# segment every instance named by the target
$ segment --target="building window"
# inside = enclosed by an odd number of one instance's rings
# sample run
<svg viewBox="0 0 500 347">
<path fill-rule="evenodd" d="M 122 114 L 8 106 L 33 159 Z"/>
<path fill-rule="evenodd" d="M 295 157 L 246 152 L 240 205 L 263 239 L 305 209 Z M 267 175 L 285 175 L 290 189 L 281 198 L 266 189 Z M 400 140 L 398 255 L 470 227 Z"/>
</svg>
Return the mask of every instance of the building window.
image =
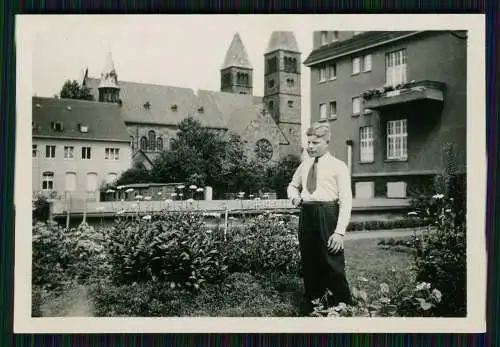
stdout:
<svg viewBox="0 0 500 347">
<path fill-rule="evenodd" d="M 290 78 L 286 80 L 287 84 L 288 89 L 289 88 L 293 88 L 295 86 L 295 82 L 294 79 Z"/>
<path fill-rule="evenodd" d="M 330 101 L 329 106 L 330 110 L 330 118 L 336 118 L 337 116 L 337 105 L 336 101 Z"/>
<path fill-rule="evenodd" d="M 407 82 L 407 60 L 406 49 L 388 53 L 386 56 L 386 84 L 393 86 Z"/>
<path fill-rule="evenodd" d="M 327 107 L 326 103 L 322 103 L 319 105 L 320 111 L 320 119 L 326 119 L 327 117 Z"/>
<path fill-rule="evenodd" d="M 273 73 L 277 71 L 277 59 L 278 58 L 274 57 L 267 60 L 267 73 Z"/>
<path fill-rule="evenodd" d="M 352 74 L 358 74 L 360 71 L 360 58 L 358 57 L 356 57 L 352 59 Z"/>
<path fill-rule="evenodd" d="M 407 119 L 400 119 L 402 120 L 388 121 L 387 124 L 387 159 L 402 160 L 407 160 Z"/>
<path fill-rule="evenodd" d="M 358 199 L 370 199 L 374 197 L 374 182 L 356 182 L 355 185 L 355 197 Z"/>
<path fill-rule="evenodd" d="M 338 31 L 333 31 L 332 33 L 333 37 L 332 38 L 332 42 L 338 41 L 339 34 Z"/>
<path fill-rule="evenodd" d="M 72 172 L 67 172 L 65 178 L 65 191 L 67 191 L 71 192 L 76 190 L 76 173 Z"/>
<path fill-rule="evenodd" d="M 154 131 L 152 130 L 151 129 L 148 133 L 148 137 L 149 141 L 148 142 L 149 150 L 154 151 L 155 151 L 156 145 L 156 136 Z"/>
<path fill-rule="evenodd" d="M 119 160 L 119 148 L 105 148 L 105 159 L 108 160 Z"/>
<path fill-rule="evenodd" d="M 289 57 L 285 57 L 284 60 L 284 68 L 285 72 L 296 73 L 297 71 L 297 59 L 295 58 Z"/>
<path fill-rule="evenodd" d="M 361 101 L 360 97 L 355 97 L 353 98 L 352 99 L 352 114 L 354 115 L 358 115 L 360 112 L 361 105 Z"/>
<path fill-rule="evenodd" d="M 320 67 L 319 74 L 319 81 L 322 82 L 326 80 L 327 70 L 326 66 L 322 66 L 324 67 Z"/>
<path fill-rule="evenodd" d="M 82 153 L 81 155 L 82 159 L 89 159 L 90 161 L 91 157 L 91 147 L 82 147 Z"/>
<path fill-rule="evenodd" d="M 72 146 L 64 146 L 64 159 L 74 159 L 74 147 Z"/>
<path fill-rule="evenodd" d="M 364 72 L 368 72 L 372 70 L 372 55 L 370 54 L 364 56 L 363 68 Z"/>
<path fill-rule="evenodd" d="M 374 162 L 374 156 L 373 133 L 373 127 L 369 126 L 360 128 L 360 162 Z"/>
<path fill-rule="evenodd" d="M 267 84 L 268 86 L 268 88 L 273 88 L 275 83 L 274 80 L 275 79 L 269 79 Z"/>
<path fill-rule="evenodd" d="M 157 140 L 157 150 L 159 151 L 163 151 L 163 139 L 160 137 L 158 137 Z"/>
<path fill-rule="evenodd" d="M 147 151 L 147 139 L 144 135 L 142 138 L 141 136 L 140 145 L 140 149 L 145 151 L 146 149 Z"/>
<path fill-rule="evenodd" d="M 56 150 L 56 146 L 54 145 L 46 145 L 46 150 L 45 157 L 48 158 L 55 158 Z"/>
<path fill-rule="evenodd" d="M 97 182 L 98 182 L 96 173 L 88 173 L 87 176 L 87 191 L 90 192 L 95 192 L 97 189 Z"/>
<path fill-rule="evenodd" d="M 249 75 L 247 73 L 243 73 L 239 72 L 237 74 L 237 84 L 247 86 L 249 83 Z"/>
<path fill-rule="evenodd" d="M 37 157 L 37 145 L 32 145 L 32 157 L 35 158 Z"/>
<path fill-rule="evenodd" d="M 320 34 L 320 42 L 321 46 L 322 46 L 327 44 L 327 32 L 325 31 L 321 31 Z"/>
<path fill-rule="evenodd" d="M 42 177 L 42 190 L 53 190 L 54 188 L 54 173 L 52 172 L 43 172 Z"/>
<path fill-rule="evenodd" d="M 336 64 L 332 64 L 334 63 L 330 64 L 329 63 L 328 69 L 329 67 L 329 79 L 336 79 L 336 75 L 337 73 L 336 68 Z"/>
<path fill-rule="evenodd" d="M 230 72 L 227 72 L 223 74 L 222 81 L 222 85 L 225 86 L 230 86 L 232 81 L 231 74 Z"/>
<path fill-rule="evenodd" d="M 407 196 L 406 182 L 400 181 L 402 182 L 387 182 L 387 198 L 406 198 Z"/>
<path fill-rule="evenodd" d="M 289 100 L 288 102 L 288 106 L 289 108 L 293 108 L 293 104 L 294 104 L 293 100 Z"/>
</svg>

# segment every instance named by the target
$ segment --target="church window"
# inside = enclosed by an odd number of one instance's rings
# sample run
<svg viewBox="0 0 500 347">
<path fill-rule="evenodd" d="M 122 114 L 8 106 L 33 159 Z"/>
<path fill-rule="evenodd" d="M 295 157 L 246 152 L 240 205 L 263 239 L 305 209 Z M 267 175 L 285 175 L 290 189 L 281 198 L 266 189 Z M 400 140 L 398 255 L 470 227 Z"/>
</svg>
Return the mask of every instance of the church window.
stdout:
<svg viewBox="0 0 500 347">
<path fill-rule="evenodd" d="M 275 79 L 269 79 L 268 82 L 268 88 L 273 88 L 275 83 L 274 80 Z"/>
<path fill-rule="evenodd" d="M 288 102 L 288 106 L 289 108 L 293 108 L 293 103 L 294 105 L 293 100 L 289 100 Z"/>
<path fill-rule="evenodd" d="M 297 59 L 295 58 L 289 57 L 285 57 L 284 60 L 285 70 L 286 72 L 295 73 L 297 72 Z"/>
<path fill-rule="evenodd" d="M 156 147 L 156 139 L 155 132 L 152 130 L 151 129 L 148 133 L 149 150 L 154 151 L 155 151 Z"/>
<path fill-rule="evenodd" d="M 272 158 L 273 154 L 273 149 L 272 145 L 268 140 L 263 138 L 263 139 L 258 140 L 255 147 L 255 151 L 257 158 L 265 162 L 269 161 Z"/>
<path fill-rule="evenodd" d="M 142 138 L 141 136 L 140 145 L 140 149 L 143 150 L 147 150 L 147 139 L 144 135 Z"/>
<path fill-rule="evenodd" d="M 230 72 L 226 72 L 225 74 L 224 72 L 222 79 L 222 83 L 224 86 L 228 86 L 231 85 L 232 80 Z"/>
<path fill-rule="evenodd" d="M 157 150 L 159 151 L 163 151 L 163 139 L 160 137 L 158 137 L 157 140 Z"/>
<path fill-rule="evenodd" d="M 267 73 L 273 73 L 277 71 L 278 69 L 277 63 L 277 59 L 278 58 L 274 57 L 267 60 Z"/>
</svg>

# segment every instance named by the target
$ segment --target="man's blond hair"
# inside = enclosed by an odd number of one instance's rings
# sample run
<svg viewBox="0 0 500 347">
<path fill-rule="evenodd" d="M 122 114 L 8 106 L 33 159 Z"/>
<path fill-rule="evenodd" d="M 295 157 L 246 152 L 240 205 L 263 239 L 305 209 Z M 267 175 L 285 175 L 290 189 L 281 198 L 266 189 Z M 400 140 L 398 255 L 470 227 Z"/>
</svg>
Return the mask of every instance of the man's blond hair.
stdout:
<svg viewBox="0 0 500 347">
<path fill-rule="evenodd" d="M 323 121 L 319 121 L 314 123 L 307 129 L 306 136 L 316 136 L 316 137 L 325 139 L 328 143 L 330 141 L 331 135 L 330 127 L 328 123 Z"/>
</svg>

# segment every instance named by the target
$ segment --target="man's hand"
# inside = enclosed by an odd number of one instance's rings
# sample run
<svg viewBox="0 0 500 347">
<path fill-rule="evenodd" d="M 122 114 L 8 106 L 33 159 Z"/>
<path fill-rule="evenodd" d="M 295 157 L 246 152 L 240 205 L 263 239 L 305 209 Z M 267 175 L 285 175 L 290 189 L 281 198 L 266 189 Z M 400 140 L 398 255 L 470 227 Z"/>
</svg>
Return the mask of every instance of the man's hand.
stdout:
<svg viewBox="0 0 500 347">
<path fill-rule="evenodd" d="M 295 198 L 293 199 L 292 200 L 292 204 L 296 207 L 300 207 L 300 206 L 302 203 L 302 199 L 300 198 Z"/>
<path fill-rule="evenodd" d="M 334 233 L 329 237 L 328 244 L 328 248 L 330 252 L 335 253 L 339 252 L 340 251 L 344 248 L 343 241 L 343 235 L 342 235 L 338 233 Z"/>
</svg>

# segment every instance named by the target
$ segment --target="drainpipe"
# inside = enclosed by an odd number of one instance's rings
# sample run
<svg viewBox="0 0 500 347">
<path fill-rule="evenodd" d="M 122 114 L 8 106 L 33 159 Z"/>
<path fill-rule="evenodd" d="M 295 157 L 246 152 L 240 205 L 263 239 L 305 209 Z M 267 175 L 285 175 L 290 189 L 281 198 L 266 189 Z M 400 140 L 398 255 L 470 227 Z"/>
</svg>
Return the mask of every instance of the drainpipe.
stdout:
<svg viewBox="0 0 500 347">
<path fill-rule="evenodd" d="M 352 175 L 352 148 L 353 142 L 351 139 L 347 139 L 346 141 L 347 149 L 347 164 L 348 170 L 350 175 Z"/>
</svg>

